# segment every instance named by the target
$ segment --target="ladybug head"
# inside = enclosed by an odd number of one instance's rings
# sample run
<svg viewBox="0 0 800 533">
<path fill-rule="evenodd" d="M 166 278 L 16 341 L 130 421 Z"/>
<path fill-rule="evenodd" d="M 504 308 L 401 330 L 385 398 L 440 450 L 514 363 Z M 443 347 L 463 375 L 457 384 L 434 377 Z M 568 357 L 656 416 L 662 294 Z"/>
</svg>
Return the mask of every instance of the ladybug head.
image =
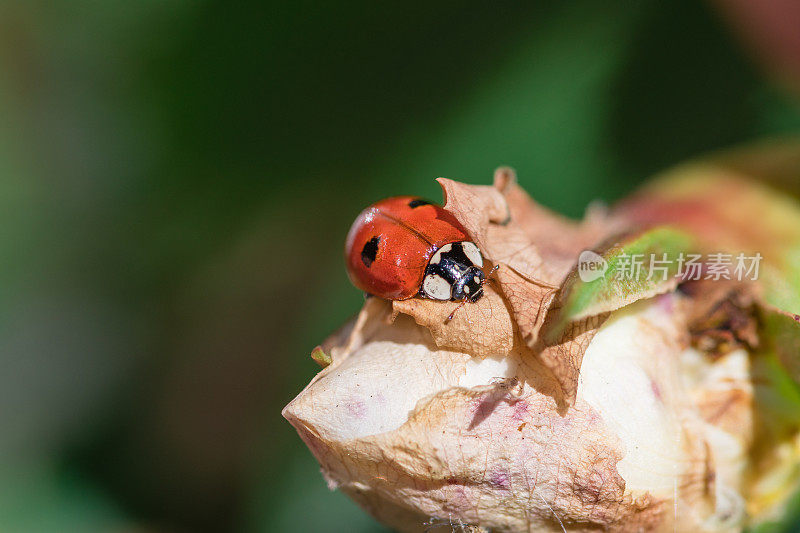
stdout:
<svg viewBox="0 0 800 533">
<path fill-rule="evenodd" d="M 485 276 L 481 269 L 483 265 L 483 260 L 479 250 L 474 243 L 467 241 L 446 244 L 437 250 L 428 263 L 421 291 L 426 297 L 442 300 L 464 300 L 474 302 L 482 297 Z"/>
<path fill-rule="evenodd" d="M 465 298 L 471 302 L 479 300 L 483 295 L 483 285 L 485 276 L 481 269 L 475 266 L 469 266 L 463 273 L 453 284 L 452 297 L 453 300 L 460 300 Z"/>
</svg>

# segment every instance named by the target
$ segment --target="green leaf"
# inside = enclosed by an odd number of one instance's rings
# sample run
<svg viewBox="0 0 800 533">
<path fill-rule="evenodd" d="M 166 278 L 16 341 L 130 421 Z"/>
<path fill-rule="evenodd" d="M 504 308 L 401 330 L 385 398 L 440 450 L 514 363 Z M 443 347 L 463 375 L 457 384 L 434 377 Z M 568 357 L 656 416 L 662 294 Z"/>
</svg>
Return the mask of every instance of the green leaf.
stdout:
<svg viewBox="0 0 800 533">
<path fill-rule="evenodd" d="M 620 236 L 610 241 L 596 252 L 583 252 L 579 261 L 562 286 L 554 308 L 555 314 L 553 318 L 547 317 L 551 325 L 548 329 L 548 337 L 556 336 L 568 322 L 622 308 L 639 300 L 667 292 L 675 288 L 678 282 L 677 276 L 681 263 L 681 258 L 686 259 L 694 246 L 692 236 L 670 227 L 662 226 L 634 234 Z M 587 267 L 593 261 L 600 263 L 602 272 Z"/>
</svg>

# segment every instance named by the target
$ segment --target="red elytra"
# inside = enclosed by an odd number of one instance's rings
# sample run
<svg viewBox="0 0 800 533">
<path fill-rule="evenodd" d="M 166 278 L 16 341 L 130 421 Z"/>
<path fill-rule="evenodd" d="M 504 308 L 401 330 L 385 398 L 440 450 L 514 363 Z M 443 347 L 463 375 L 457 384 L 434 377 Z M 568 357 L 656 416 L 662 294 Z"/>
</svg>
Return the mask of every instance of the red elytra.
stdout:
<svg viewBox="0 0 800 533">
<path fill-rule="evenodd" d="M 480 297 L 484 276 L 480 269 L 482 262 L 479 250 L 471 243 L 466 230 L 453 215 L 441 207 L 413 196 L 397 196 L 377 202 L 361 212 L 350 229 L 346 242 L 345 253 L 348 273 L 354 285 L 365 292 L 385 299 L 400 300 L 411 298 L 419 294 L 440 299 L 467 299 L 474 301 Z M 428 291 L 422 290 L 423 280 L 433 283 Z M 437 291 L 441 291 L 444 286 L 444 296 L 431 296 Z M 468 259 L 463 252 L 471 252 Z M 433 257 L 436 265 L 429 265 Z M 446 272 L 442 270 L 442 266 L 448 267 Z"/>
</svg>

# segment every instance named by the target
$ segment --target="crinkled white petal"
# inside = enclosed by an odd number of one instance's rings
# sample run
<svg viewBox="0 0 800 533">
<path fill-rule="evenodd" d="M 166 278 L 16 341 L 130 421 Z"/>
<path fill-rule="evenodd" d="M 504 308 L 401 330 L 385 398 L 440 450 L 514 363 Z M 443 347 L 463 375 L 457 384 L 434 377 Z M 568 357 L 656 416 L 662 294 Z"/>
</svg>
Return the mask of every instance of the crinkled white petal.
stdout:
<svg viewBox="0 0 800 533">
<path fill-rule="evenodd" d="M 596 409 L 605 422 L 613 428 L 622 441 L 625 455 L 617 466 L 629 490 L 646 491 L 664 496 L 672 495 L 682 470 L 684 451 L 681 442 L 681 426 L 675 415 L 674 404 L 670 402 L 676 383 L 677 357 L 668 358 L 677 351 L 668 345 L 674 343 L 673 326 L 668 307 L 648 303 L 632 305 L 625 310 L 617 313 L 600 328 L 585 353 L 582 364 L 577 396 Z"/>
</svg>

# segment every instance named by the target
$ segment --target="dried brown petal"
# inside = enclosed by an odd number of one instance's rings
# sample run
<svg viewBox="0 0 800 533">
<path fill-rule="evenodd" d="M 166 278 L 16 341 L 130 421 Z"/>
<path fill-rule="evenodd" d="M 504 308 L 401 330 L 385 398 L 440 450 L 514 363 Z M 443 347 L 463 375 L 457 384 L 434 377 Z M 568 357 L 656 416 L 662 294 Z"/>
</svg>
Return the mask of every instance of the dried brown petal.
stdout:
<svg viewBox="0 0 800 533">
<path fill-rule="evenodd" d="M 588 324 L 594 324 L 579 335 L 558 337 L 547 344 L 538 343 L 539 332 L 561 283 L 576 261 L 579 251 L 609 229 L 596 221 L 592 226 L 582 226 L 550 212 L 535 203 L 516 183 L 512 169 L 502 168 L 495 172 L 494 187 L 467 185 L 444 179 L 439 180 L 445 192 L 446 207 L 466 226 L 486 257 L 500 267 L 496 275 L 503 294 L 510 305 L 515 323 L 524 342 L 533 349 L 565 389 L 560 396 L 570 404 L 574 400 L 582 352 L 590 337 L 590 331 L 603 320 L 594 320 L 574 326 L 579 328 Z"/>
<path fill-rule="evenodd" d="M 509 210 L 510 217 L 537 247 L 544 260 L 549 275 L 544 277 L 554 282 L 561 281 L 574 265 L 581 251 L 591 249 L 611 235 L 628 227 L 607 217 L 604 209 L 596 209 L 589 211 L 585 220 L 578 222 L 569 219 L 547 209 L 534 201 L 517 183 L 514 171 L 506 166 L 495 170 L 494 181 L 495 188 L 502 191 Z"/>
<path fill-rule="evenodd" d="M 526 278 L 507 266 L 501 264 L 496 274 L 501 289 L 513 312 L 514 319 L 524 342 L 529 346 L 534 346 L 541 328 L 558 289 L 556 286 Z"/>
<path fill-rule="evenodd" d="M 563 395 L 562 399 L 568 406 L 573 404 L 577 393 L 581 364 L 585 352 L 598 329 L 608 317 L 609 313 L 587 317 L 570 323 L 555 340 L 547 342 L 543 337 L 539 338 L 534 348 L 535 352 L 543 363 L 554 375 L 560 384 Z"/>
<path fill-rule="evenodd" d="M 543 263 L 542 259 L 536 247 L 522 229 L 511 219 L 507 203 L 501 192 L 491 186 L 483 186 L 467 185 L 440 177 L 439 182 L 443 189 L 445 200 L 445 208 L 452 213 L 465 227 L 486 258 L 494 264 L 503 263 L 530 277 L 537 278 Z"/>
<path fill-rule="evenodd" d="M 392 302 L 394 312 L 412 316 L 417 323 L 430 331 L 437 346 L 443 349 L 450 349 L 472 354 L 477 357 L 504 356 L 510 352 L 514 344 L 515 331 L 511 315 L 504 300 L 491 286 L 486 286 L 484 297 L 476 302 L 462 307 L 453 314 L 452 320 L 447 319 L 456 307 L 457 303 L 420 298 Z"/>
</svg>

